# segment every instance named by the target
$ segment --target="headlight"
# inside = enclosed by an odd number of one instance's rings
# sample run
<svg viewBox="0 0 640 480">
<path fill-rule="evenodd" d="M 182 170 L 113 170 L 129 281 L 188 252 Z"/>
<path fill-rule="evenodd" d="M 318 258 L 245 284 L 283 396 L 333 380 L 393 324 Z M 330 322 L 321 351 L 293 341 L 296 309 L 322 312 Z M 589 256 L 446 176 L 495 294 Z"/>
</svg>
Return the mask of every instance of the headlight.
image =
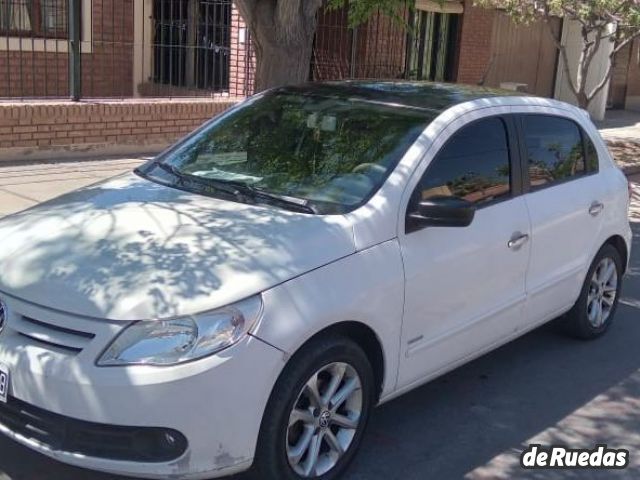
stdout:
<svg viewBox="0 0 640 480">
<path fill-rule="evenodd" d="M 234 344 L 246 335 L 261 314 L 262 298 L 258 295 L 228 307 L 193 316 L 161 321 L 142 321 L 131 324 L 112 342 L 96 363 L 101 366 L 145 365 L 168 366 L 190 361 L 214 354 Z"/>
</svg>

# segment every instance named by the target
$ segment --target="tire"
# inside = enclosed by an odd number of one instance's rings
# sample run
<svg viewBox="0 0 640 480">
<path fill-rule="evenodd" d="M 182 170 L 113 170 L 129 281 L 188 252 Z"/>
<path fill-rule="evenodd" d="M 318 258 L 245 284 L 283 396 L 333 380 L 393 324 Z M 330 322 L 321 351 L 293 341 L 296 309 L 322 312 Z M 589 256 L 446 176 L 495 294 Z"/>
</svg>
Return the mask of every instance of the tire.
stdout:
<svg viewBox="0 0 640 480">
<path fill-rule="evenodd" d="M 334 480 L 343 473 L 353 459 L 361 443 L 375 399 L 375 385 L 372 367 L 364 351 L 354 342 L 341 336 L 329 336 L 313 340 L 292 357 L 276 384 L 266 408 L 261 428 L 253 469 L 258 479 L 265 480 L 299 480 L 307 478 L 325 480 Z M 336 392 L 330 397 L 340 403 L 338 394 L 351 392 L 346 401 L 336 409 L 326 403 L 321 397 L 329 397 L 329 389 Z M 315 467 L 311 468 L 313 455 L 315 445 L 319 445 L 320 451 Z M 314 381 L 320 395 L 313 395 Z M 304 449 L 305 441 L 310 438 L 308 448 Z M 342 380 L 338 383 L 338 379 L 344 369 Z M 297 415 L 292 414 L 295 407 Z"/>
<path fill-rule="evenodd" d="M 622 259 L 618 249 L 607 243 L 597 254 L 587 274 L 580 296 L 572 309 L 568 313 L 563 322 L 564 329 L 569 335 L 579 339 L 588 340 L 599 338 L 607 332 L 613 321 L 619 301 L 622 283 L 623 269 Z M 612 266 L 615 267 L 615 272 L 607 273 Z M 601 316 L 598 315 L 598 308 L 595 303 L 600 305 Z M 610 282 L 606 282 L 610 278 Z"/>
</svg>

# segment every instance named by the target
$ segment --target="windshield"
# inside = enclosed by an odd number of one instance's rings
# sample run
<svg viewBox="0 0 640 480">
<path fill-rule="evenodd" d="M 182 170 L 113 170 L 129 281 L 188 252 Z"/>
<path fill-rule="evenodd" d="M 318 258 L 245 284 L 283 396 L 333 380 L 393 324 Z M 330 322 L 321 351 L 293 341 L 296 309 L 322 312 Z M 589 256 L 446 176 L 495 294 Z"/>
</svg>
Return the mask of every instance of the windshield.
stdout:
<svg viewBox="0 0 640 480">
<path fill-rule="evenodd" d="M 142 170 L 147 177 L 187 190 L 212 195 L 231 196 L 233 200 L 257 203 L 269 203 L 279 207 L 304 207 L 308 213 L 333 214 L 348 212 L 366 203 L 380 187 L 405 153 L 433 118 L 433 112 L 333 96 L 274 91 L 255 98 L 211 123 Z"/>
</svg>

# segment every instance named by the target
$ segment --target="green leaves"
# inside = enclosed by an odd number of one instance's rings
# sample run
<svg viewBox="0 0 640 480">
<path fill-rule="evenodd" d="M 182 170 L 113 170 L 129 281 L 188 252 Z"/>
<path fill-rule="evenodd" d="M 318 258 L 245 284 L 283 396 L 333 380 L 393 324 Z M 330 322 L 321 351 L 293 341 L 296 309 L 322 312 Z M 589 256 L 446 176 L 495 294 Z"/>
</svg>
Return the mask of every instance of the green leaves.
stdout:
<svg viewBox="0 0 640 480">
<path fill-rule="evenodd" d="M 337 10 L 343 7 L 348 8 L 349 16 L 349 21 L 350 27 L 354 27 L 367 21 L 374 13 L 379 12 L 394 18 L 404 24 L 406 19 L 401 18 L 399 14 L 401 7 L 412 6 L 415 4 L 404 0 L 328 0 L 327 6 L 328 10 Z M 445 0 L 436 0 L 443 3 Z"/>
</svg>

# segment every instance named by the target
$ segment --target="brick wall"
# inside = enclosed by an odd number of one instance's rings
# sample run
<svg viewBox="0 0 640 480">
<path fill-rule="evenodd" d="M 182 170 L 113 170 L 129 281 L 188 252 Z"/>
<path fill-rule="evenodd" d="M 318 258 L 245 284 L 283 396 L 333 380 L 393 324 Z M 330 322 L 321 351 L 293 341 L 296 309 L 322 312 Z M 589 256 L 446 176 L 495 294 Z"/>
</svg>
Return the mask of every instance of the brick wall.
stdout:
<svg viewBox="0 0 640 480">
<path fill-rule="evenodd" d="M 229 94 L 233 96 L 243 96 L 252 94 L 255 86 L 255 73 L 256 63 L 255 50 L 251 46 L 248 28 L 234 3 L 232 10 L 231 30 L 230 35 L 231 45 L 229 85 Z"/>
<path fill-rule="evenodd" d="M 468 84 L 477 84 L 483 80 L 489 67 L 491 59 L 491 42 L 496 11 L 473 6 L 473 0 L 465 0 L 465 11 L 463 17 L 460 37 L 457 78 L 457 82 Z"/>
<path fill-rule="evenodd" d="M 10 51 L 2 50 L 0 56 L 0 97 L 69 97 L 68 80 L 68 67 L 67 54 L 59 53 L 19 51 Z M 24 39 L 24 46 L 29 45 L 31 41 Z"/>
<path fill-rule="evenodd" d="M 84 95 L 95 97 L 124 97 L 131 96 L 133 92 L 133 0 L 103 0 L 92 2 L 92 51 L 82 53 L 82 82 Z M 33 51 L 31 38 L 23 38 L 18 50 L 6 50 L 6 38 L 0 38 L 0 73 L 0 97 L 69 97 L 68 80 L 68 52 L 56 52 L 55 41 L 50 39 L 46 51 Z"/>
<path fill-rule="evenodd" d="M 129 97 L 133 95 L 134 20 L 134 2 L 139 0 L 104 0 L 100 1 L 92 1 L 93 28 L 92 33 L 93 37 L 92 41 L 93 51 L 82 55 L 82 78 L 83 95 L 90 97 Z"/>
<path fill-rule="evenodd" d="M 230 99 L 223 101 L 199 100 L 132 101 L 89 103 L 55 102 L 21 103 L 0 103 L 0 159 L 13 159 L 37 157 L 38 153 L 56 151 L 87 151 L 104 150 L 108 153 L 110 147 L 131 147 L 135 150 L 145 149 L 152 150 L 168 145 L 193 130 L 207 120 L 222 112 L 236 103 L 238 99 Z"/>
<path fill-rule="evenodd" d="M 377 14 L 370 18 L 368 22 L 359 28 L 356 65 L 356 76 L 366 78 L 402 78 L 405 69 L 406 43 L 407 33 L 397 18 L 392 18 L 385 15 Z M 404 9 L 398 12 L 398 16 L 404 17 L 404 21 L 408 20 L 408 11 Z"/>
<path fill-rule="evenodd" d="M 350 77 L 351 65 L 352 32 L 348 27 L 348 14 L 347 9 L 343 8 L 336 10 L 328 10 L 323 7 L 319 11 L 312 63 L 313 80 L 332 80 Z"/>
</svg>

